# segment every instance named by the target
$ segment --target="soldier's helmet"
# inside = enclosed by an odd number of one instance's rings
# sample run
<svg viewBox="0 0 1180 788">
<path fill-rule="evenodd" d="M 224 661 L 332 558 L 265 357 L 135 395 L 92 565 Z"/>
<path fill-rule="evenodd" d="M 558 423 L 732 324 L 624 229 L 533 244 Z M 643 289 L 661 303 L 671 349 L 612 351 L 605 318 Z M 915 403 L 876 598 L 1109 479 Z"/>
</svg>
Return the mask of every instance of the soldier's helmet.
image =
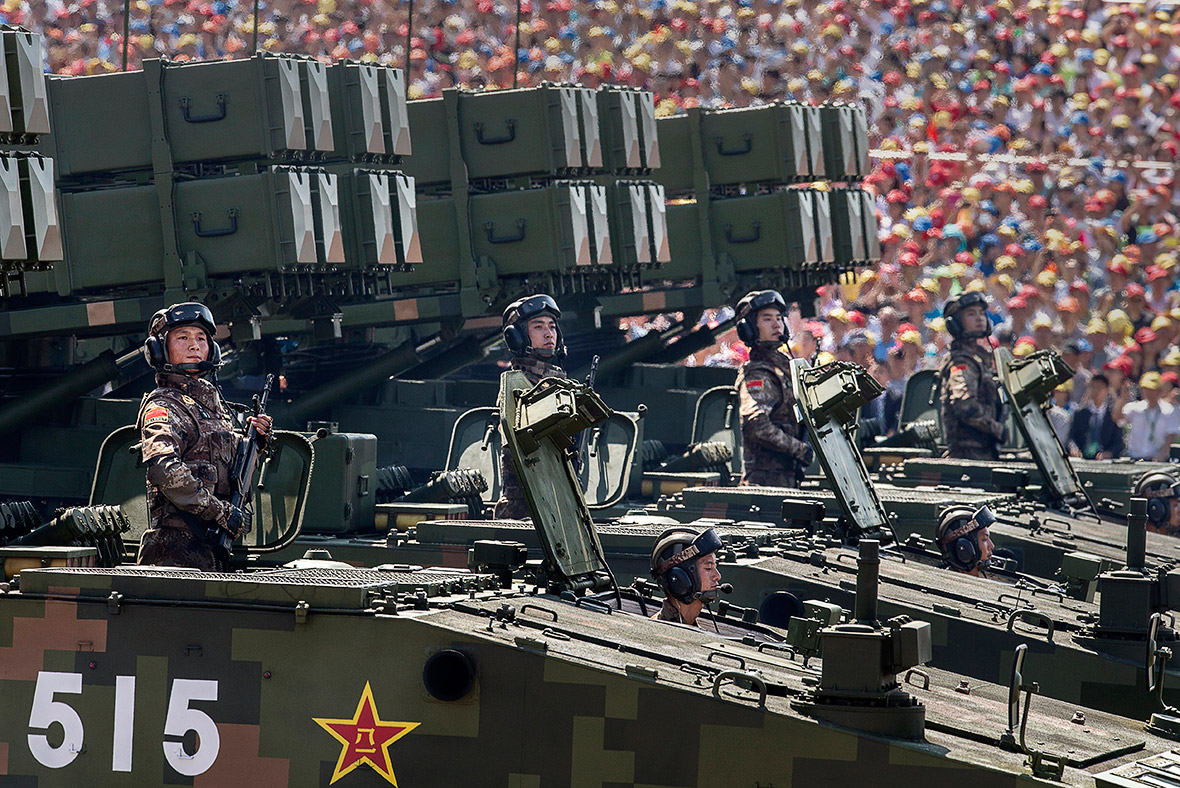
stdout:
<svg viewBox="0 0 1180 788">
<path fill-rule="evenodd" d="M 1148 503 L 1147 508 L 1148 524 L 1157 528 L 1162 528 L 1168 525 L 1170 517 L 1171 500 L 1180 497 L 1180 477 L 1166 471 L 1151 471 L 1143 475 L 1137 482 L 1134 489 L 1134 497 L 1146 498 Z"/>
<path fill-rule="evenodd" d="M 175 304 L 157 311 L 149 321 L 148 332 L 143 348 L 144 355 L 150 366 L 157 371 L 172 371 L 201 374 L 213 371 L 222 365 L 221 351 L 214 339 L 216 325 L 212 314 L 208 307 L 195 301 Z M 174 365 L 169 363 L 166 345 L 167 334 L 172 330 L 184 326 L 197 326 L 205 332 L 209 339 L 210 353 L 206 360 L 197 364 L 187 363 Z"/>
<path fill-rule="evenodd" d="M 952 506 L 942 512 L 936 530 L 936 542 L 945 560 L 954 568 L 964 572 L 970 572 L 980 565 L 982 558 L 976 532 L 994 523 L 996 518 L 986 506 L 975 511 L 965 506 Z"/>
<path fill-rule="evenodd" d="M 947 330 L 956 339 L 961 338 L 972 339 L 990 336 L 992 329 L 989 316 L 986 330 L 982 332 L 966 332 L 962 322 L 962 312 L 969 307 L 977 305 L 983 306 L 986 313 L 987 301 L 985 294 L 976 291 L 964 292 L 958 298 L 948 301 L 943 310 L 943 316 Z"/>
<path fill-rule="evenodd" d="M 759 333 L 757 327 L 757 315 L 762 309 L 773 308 L 778 309 L 781 315 L 785 316 L 787 312 L 787 305 L 781 294 L 774 290 L 762 290 L 749 292 L 737 303 L 736 314 L 738 321 L 736 327 L 739 339 L 748 346 L 754 346 L 759 340 Z M 783 339 L 772 343 L 777 344 L 787 341 L 788 337 L 784 334 Z"/>
<path fill-rule="evenodd" d="M 510 351 L 517 356 L 532 356 L 541 357 L 557 362 L 564 358 L 567 352 L 560 326 L 561 311 L 552 297 L 546 294 L 539 294 L 518 299 L 507 306 L 502 314 L 502 328 L 505 341 Z M 533 348 L 530 343 L 527 327 L 529 319 L 548 315 L 557 322 L 557 339 L 554 351 L 548 355 L 542 350 Z"/>
<path fill-rule="evenodd" d="M 676 527 L 664 531 L 657 539 L 651 555 L 650 570 L 653 578 L 669 596 L 687 604 L 712 594 L 703 590 L 698 570 L 698 560 L 722 547 L 721 539 L 712 527 L 700 532 L 684 527 Z"/>
</svg>

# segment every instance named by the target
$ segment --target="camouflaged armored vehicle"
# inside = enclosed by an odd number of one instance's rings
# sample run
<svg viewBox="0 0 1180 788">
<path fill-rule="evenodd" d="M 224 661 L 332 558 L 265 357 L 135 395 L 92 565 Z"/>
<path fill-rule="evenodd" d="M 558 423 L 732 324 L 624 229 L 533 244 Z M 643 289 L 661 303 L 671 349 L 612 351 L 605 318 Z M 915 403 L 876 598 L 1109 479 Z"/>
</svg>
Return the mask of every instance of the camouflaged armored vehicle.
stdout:
<svg viewBox="0 0 1180 788">
<path fill-rule="evenodd" d="M 1115 787 L 1167 771 L 1173 743 L 1143 729 L 1143 722 L 1045 698 L 1029 702 L 1049 664 L 1020 644 L 1011 654 L 1007 685 L 966 680 L 958 673 L 920 666 L 932 656 L 932 625 L 900 616 L 882 621 L 876 591 L 881 558 L 875 540 L 861 542 L 854 608 L 848 617 L 833 615 L 816 633 L 823 657 L 797 653 L 780 630 L 723 618 L 708 618 L 701 629 L 651 620 L 615 594 L 567 452 L 573 434 L 610 413 L 599 398 L 575 384 L 525 392 L 508 384 L 515 407 L 507 437 L 521 461 L 522 482 L 546 555 L 526 572 L 512 576 L 512 555 L 490 573 L 348 567 L 325 561 L 227 575 L 152 568 L 26 568 L 0 594 L 5 714 L 0 724 L 6 779 L 45 785 L 109 786 L 186 782 L 224 786 L 433 785 L 466 782 L 497 785 L 810 785 L 868 779 L 884 787 L 951 779 L 988 787 L 1038 780 Z M 298 522 L 298 507 L 284 521 L 274 500 L 266 509 L 281 541 Z M 1152 727 L 1166 731 L 1175 718 L 1161 706 Z"/>
</svg>

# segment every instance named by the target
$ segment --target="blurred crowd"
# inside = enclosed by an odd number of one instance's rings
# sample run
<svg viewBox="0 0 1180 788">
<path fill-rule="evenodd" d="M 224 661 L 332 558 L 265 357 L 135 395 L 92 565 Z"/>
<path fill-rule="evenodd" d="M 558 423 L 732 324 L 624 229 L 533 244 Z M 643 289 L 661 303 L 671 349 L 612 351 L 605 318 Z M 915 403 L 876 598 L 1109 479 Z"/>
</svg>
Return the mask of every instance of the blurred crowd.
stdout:
<svg viewBox="0 0 1180 788">
<path fill-rule="evenodd" d="M 1098 0 L 598 0 L 416 1 L 410 29 L 407 3 L 366 0 L 261 0 L 256 32 L 251 1 L 132 0 L 128 22 L 128 67 L 161 53 L 177 61 L 247 56 L 254 43 L 267 50 L 409 65 L 411 98 L 435 96 L 444 88 L 530 86 L 543 80 L 630 84 L 655 90 L 660 116 L 701 107 L 750 106 L 781 99 L 862 101 L 868 111 L 875 166 L 865 184 L 876 196 L 884 254 L 880 266 L 861 272 L 854 282 L 822 289 L 818 318 L 793 317 L 793 349 L 798 354 L 854 360 L 870 366 L 894 403 L 912 372 L 937 366 L 948 339 L 940 316 L 946 300 L 975 289 L 989 296 L 998 339 L 1018 356 L 1046 348 L 1058 349 L 1078 371 L 1051 414 L 1067 446 L 1083 456 L 1139 456 L 1180 430 L 1172 404 L 1180 397 L 1180 302 L 1175 167 L 1180 154 L 1180 10 L 1171 4 Z M 123 3 L 112 0 L 2 0 L 0 20 L 45 33 L 47 68 L 59 73 L 86 74 L 117 70 L 122 64 Z M 740 363 L 742 347 L 727 341 L 697 363 Z M 1131 433 L 1143 407 L 1154 414 L 1148 450 Z M 897 428 L 895 407 L 887 405 L 880 416 L 884 433 Z M 1093 424 L 1076 440 L 1070 433 L 1083 410 Z M 1109 420 L 1120 440 L 1096 440 Z"/>
</svg>

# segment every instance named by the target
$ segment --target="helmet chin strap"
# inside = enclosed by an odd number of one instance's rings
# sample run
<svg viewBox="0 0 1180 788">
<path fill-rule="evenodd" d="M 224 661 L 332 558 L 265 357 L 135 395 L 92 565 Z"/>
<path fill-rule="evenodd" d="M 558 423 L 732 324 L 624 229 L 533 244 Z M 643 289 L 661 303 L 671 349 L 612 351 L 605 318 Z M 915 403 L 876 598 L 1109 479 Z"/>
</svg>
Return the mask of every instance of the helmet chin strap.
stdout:
<svg viewBox="0 0 1180 788">
<path fill-rule="evenodd" d="M 207 360 L 195 363 L 165 364 L 162 371 L 190 375 L 200 376 L 214 371 L 217 367 L 210 361 Z"/>
</svg>

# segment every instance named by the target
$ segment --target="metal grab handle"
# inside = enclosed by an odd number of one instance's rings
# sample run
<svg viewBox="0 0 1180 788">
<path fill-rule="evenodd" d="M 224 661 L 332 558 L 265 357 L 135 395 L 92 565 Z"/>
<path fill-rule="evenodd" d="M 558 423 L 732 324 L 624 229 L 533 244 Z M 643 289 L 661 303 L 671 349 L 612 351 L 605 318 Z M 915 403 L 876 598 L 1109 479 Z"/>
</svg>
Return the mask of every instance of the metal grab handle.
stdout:
<svg viewBox="0 0 1180 788">
<path fill-rule="evenodd" d="M 495 236 L 495 223 L 488 221 L 484 225 L 488 242 L 494 244 L 501 244 L 517 242 L 525 238 L 526 219 L 522 218 L 516 219 L 517 233 L 513 235 Z"/>
<path fill-rule="evenodd" d="M 492 145 L 508 143 L 515 140 L 515 132 L 516 120 L 511 118 L 506 121 L 508 130 L 507 134 L 497 137 L 485 137 L 483 133 L 483 122 L 475 122 L 473 125 L 478 143 L 484 145 Z"/>
<path fill-rule="evenodd" d="M 226 117 L 227 113 L 227 95 L 224 93 L 218 93 L 216 97 L 218 109 L 216 112 L 206 115 L 195 115 L 190 114 L 191 99 L 187 97 L 180 99 L 180 105 L 182 109 L 184 120 L 189 123 L 204 123 L 220 121 Z"/>
<path fill-rule="evenodd" d="M 795 661 L 796 653 L 795 649 L 789 645 L 769 642 L 763 642 L 758 645 L 758 652 L 765 654 L 767 650 L 781 651 L 786 653 L 791 661 Z"/>
<path fill-rule="evenodd" d="M 720 156 L 728 156 L 743 155 L 751 152 L 752 148 L 752 136 L 749 132 L 743 135 L 744 139 L 744 146 L 727 149 L 723 145 L 723 138 L 719 136 L 715 138 L 717 151 Z"/>
<path fill-rule="evenodd" d="M 740 669 L 745 670 L 746 668 L 746 660 L 741 655 L 729 654 L 725 652 L 721 652 L 713 651 L 706 658 L 706 662 L 713 662 L 715 657 L 723 657 L 734 660 L 738 663 Z"/>
<path fill-rule="evenodd" d="M 904 675 L 903 679 L 906 683 L 915 686 L 911 680 L 912 676 L 917 676 L 923 680 L 922 689 L 928 691 L 930 687 L 930 674 L 917 668 L 912 668 Z"/>
<path fill-rule="evenodd" d="M 609 605 L 597 599 L 586 597 L 579 597 L 575 602 L 575 607 L 585 608 L 595 610 L 609 615 L 613 613 L 613 608 Z"/>
<path fill-rule="evenodd" d="M 715 697 L 721 698 L 720 690 L 722 682 L 727 679 L 736 683 L 739 679 L 747 681 L 754 685 L 759 693 L 759 707 L 765 707 L 767 696 L 767 687 L 765 681 L 756 674 L 739 670 L 728 670 L 717 674 L 714 678 L 712 692 Z"/>
<path fill-rule="evenodd" d="M 527 603 L 520 608 L 520 614 L 523 615 L 525 611 L 531 609 L 550 616 L 554 622 L 558 622 L 558 615 L 556 611 L 545 608 L 535 604 Z"/>
<path fill-rule="evenodd" d="M 745 236 L 735 236 L 733 232 L 733 225 L 728 223 L 725 227 L 725 236 L 728 243 L 735 244 L 753 243 L 760 240 L 760 222 L 756 220 L 752 222 L 752 234 Z"/>
<path fill-rule="evenodd" d="M 237 232 L 238 228 L 238 209 L 234 208 L 230 208 L 226 211 L 230 222 L 230 227 L 211 230 L 203 230 L 201 224 L 201 212 L 197 211 L 191 214 L 195 235 L 201 238 L 221 237 L 231 235 Z"/>
<path fill-rule="evenodd" d="M 1014 625 L 1017 619 L 1034 626 L 1039 625 L 1044 626 L 1047 630 L 1047 638 L 1049 642 L 1053 642 L 1053 635 L 1055 627 L 1054 621 L 1048 616 L 1037 611 L 1029 610 L 1015 610 L 1008 616 L 1007 627 L 1007 631 L 1014 632 Z"/>
</svg>

